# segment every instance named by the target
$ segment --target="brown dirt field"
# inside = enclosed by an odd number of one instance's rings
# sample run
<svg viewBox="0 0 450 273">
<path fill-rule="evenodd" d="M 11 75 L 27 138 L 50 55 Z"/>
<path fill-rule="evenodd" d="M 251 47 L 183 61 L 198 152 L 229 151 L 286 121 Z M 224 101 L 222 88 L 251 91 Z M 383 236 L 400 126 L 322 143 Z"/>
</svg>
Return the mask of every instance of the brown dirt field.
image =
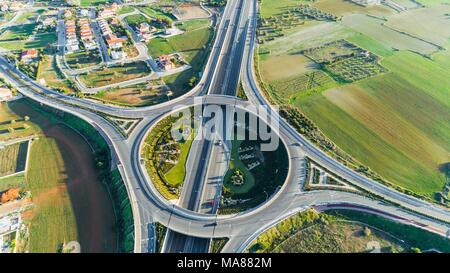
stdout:
<svg viewBox="0 0 450 273">
<path fill-rule="evenodd" d="M 209 14 L 198 5 L 180 4 L 177 8 L 173 10 L 174 15 L 175 15 L 181 20 L 199 19 L 204 18 L 208 18 Z"/>
</svg>

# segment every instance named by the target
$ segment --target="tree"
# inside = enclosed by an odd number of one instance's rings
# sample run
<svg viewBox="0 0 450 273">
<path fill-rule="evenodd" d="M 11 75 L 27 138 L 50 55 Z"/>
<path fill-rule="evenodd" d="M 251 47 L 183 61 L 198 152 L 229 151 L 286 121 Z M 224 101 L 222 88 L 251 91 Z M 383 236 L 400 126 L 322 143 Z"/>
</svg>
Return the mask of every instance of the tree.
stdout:
<svg viewBox="0 0 450 273">
<path fill-rule="evenodd" d="M 27 115 L 23 117 L 25 118 L 24 119 L 25 121 L 29 121 L 30 119 L 31 118 Z"/>
<path fill-rule="evenodd" d="M 371 231 L 370 228 L 366 227 L 364 227 L 364 234 L 367 238 L 368 237 L 371 235 Z"/>
<path fill-rule="evenodd" d="M 411 250 L 412 253 L 421 253 L 421 250 L 420 249 L 416 247 L 412 247 Z"/>
</svg>

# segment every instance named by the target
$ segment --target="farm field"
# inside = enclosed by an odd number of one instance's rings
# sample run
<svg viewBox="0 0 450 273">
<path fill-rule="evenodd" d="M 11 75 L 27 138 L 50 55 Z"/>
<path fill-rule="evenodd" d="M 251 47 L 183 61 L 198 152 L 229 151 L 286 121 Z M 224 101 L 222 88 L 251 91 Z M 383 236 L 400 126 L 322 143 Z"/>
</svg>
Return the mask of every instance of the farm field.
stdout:
<svg viewBox="0 0 450 273">
<path fill-rule="evenodd" d="M 80 135 L 54 119 L 50 119 L 35 109 L 24 99 L 9 103 L 7 111 L 12 116 L 19 120 L 26 115 L 30 117 L 29 121 L 39 138 L 33 141 L 26 176 L 21 178 L 26 179 L 25 188 L 31 191 L 34 208 L 24 213 L 24 221 L 30 225 L 29 252 L 58 252 L 65 241 L 78 240 L 81 244 L 83 252 L 115 251 L 114 216 L 109 198 L 102 184 L 97 181 L 97 173 L 90 147 Z"/>
<path fill-rule="evenodd" d="M 324 11 L 329 12 L 338 16 L 348 15 L 354 13 L 361 13 L 368 14 L 381 17 L 390 15 L 396 12 L 392 9 L 383 5 L 375 5 L 367 7 L 362 6 L 351 2 L 352 1 L 338 0 L 318 0 L 312 5 Z"/>
<path fill-rule="evenodd" d="M 342 24 L 373 38 L 393 48 L 400 50 L 408 50 L 424 54 L 430 54 L 436 52 L 439 48 L 433 44 L 391 29 L 383 25 L 384 21 L 365 15 L 357 14 L 347 16 L 342 19 Z"/>
<path fill-rule="evenodd" d="M 447 28 L 442 26 L 449 23 L 445 18 L 448 7 L 434 4 L 429 8 L 416 8 L 398 14 L 387 10 L 385 15 L 377 14 L 381 19 L 375 18 L 368 7 L 356 6 L 346 1 L 332 1 L 337 5 L 330 5 L 328 0 L 317 0 L 313 5 L 333 14 L 342 15 L 342 19 L 335 22 L 312 21 L 286 31 L 284 36 L 259 44 L 259 70 L 262 81 L 271 95 L 278 103 L 294 105 L 317 125 L 323 133 L 339 147 L 358 161 L 392 183 L 431 198 L 443 189 L 447 179 L 442 170 L 444 165 L 448 162 L 450 130 L 447 117 L 450 105 L 448 97 L 450 54 L 448 50 L 441 50 L 449 47 Z M 378 60 L 369 66 L 367 62 L 354 57 L 348 58 L 352 53 L 339 47 L 323 48 L 327 43 L 344 40 L 366 51 L 366 60 Z M 261 14 L 278 15 L 272 3 L 265 5 L 263 0 Z M 337 58 L 337 63 L 328 63 L 331 58 Z M 320 47 L 317 52 L 305 50 Z M 355 77 L 356 67 L 360 76 Z M 411 18 L 422 18 L 416 22 Z"/>
<path fill-rule="evenodd" d="M 29 142 L 27 141 L 23 142 L 17 143 L 5 146 L 4 148 L 0 149 L 0 177 L 24 171 L 26 166 L 26 162 Z"/>
<path fill-rule="evenodd" d="M 394 15 L 389 17 L 386 25 L 393 29 L 410 34 L 443 47 L 447 43 L 450 36 L 450 27 L 443 27 L 448 23 L 450 11 L 450 5 L 436 5 L 429 8 L 416 9 Z"/>
<path fill-rule="evenodd" d="M 80 75 L 79 78 L 87 87 L 91 88 L 100 87 L 125 81 L 139 78 L 147 76 L 152 72 L 148 67 L 145 62 L 135 62 L 133 63 L 127 63 L 123 65 L 117 65 L 113 67 L 104 67 L 98 70 L 91 71 L 90 73 Z"/>
</svg>

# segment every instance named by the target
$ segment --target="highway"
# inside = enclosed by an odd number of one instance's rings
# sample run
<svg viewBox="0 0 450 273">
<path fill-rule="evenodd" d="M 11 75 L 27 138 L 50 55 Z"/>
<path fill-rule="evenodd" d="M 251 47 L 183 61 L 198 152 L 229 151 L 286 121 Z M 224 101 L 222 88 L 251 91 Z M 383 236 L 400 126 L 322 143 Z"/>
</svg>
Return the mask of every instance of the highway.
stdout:
<svg viewBox="0 0 450 273">
<path fill-rule="evenodd" d="M 118 167 L 126 186 L 131 201 L 135 226 L 135 252 L 148 252 L 150 247 L 148 241 L 152 223 L 158 222 L 166 226 L 171 230 L 166 237 L 164 245 L 168 252 L 181 252 L 190 251 L 203 252 L 207 247 L 210 238 L 230 237 L 223 252 L 240 252 L 255 236 L 281 219 L 307 208 L 340 205 L 363 209 L 377 210 L 397 221 L 417 226 L 446 237 L 450 226 L 450 210 L 398 192 L 393 189 L 378 183 L 346 167 L 328 156 L 296 132 L 291 126 L 280 118 L 279 137 L 287 148 L 289 159 L 289 173 L 283 186 L 263 204 L 249 211 L 233 215 L 215 215 L 198 211 L 209 174 L 216 171 L 211 167 L 211 154 L 220 155 L 220 151 L 214 152 L 215 145 L 208 143 L 196 146 L 195 153 L 207 155 L 203 157 L 189 155 L 188 164 L 193 164 L 195 172 L 190 172 L 183 188 L 179 205 L 169 202 L 160 195 L 151 181 L 141 161 L 141 147 L 147 133 L 159 120 L 170 114 L 174 106 L 190 106 L 194 104 L 205 104 L 228 105 L 245 108 L 251 105 L 269 105 L 258 88 L 253 70 L 253 51 L 255 47 L 256 0 L 242 1 L 230 0 L 223 14 L 206 67 L 199 84 L 185 95 L 158 105 L 139 108 L 129 108 L 106 105 L 61 94 L 42 86 L 17 70 L 1 56 L 0 59 L 0 75 L 25 96 L 38 102 L 75 115 L 87 121 L 101 133 L 109 144 L 113 158 L 113 163 Z M 354 193 L 325 190 L 304 192 L 302 186 L 305 179 L 305 161 L 307 156 L 329 170 L 370 193 L 389 201 L 390 203 L 365 197 Z M 109 121 L 101 116 L 106 115 L 127 118 L 139 118 L 140 122 L 128 137 L 124 137 Z M 239 74 L 249 101 L 243 101 L 232 96 L 239 78 Z M 231 37 L 232 33 L 244 33 L 247 35 L 239 35 Z M 239 12 L 244 20 L 237 21 Z M 239 2 L 243 3 L 242 9 L 237 8 Z M 272 110 L 271 114 L 275 117 L 279 114 Z"/>
</svg>

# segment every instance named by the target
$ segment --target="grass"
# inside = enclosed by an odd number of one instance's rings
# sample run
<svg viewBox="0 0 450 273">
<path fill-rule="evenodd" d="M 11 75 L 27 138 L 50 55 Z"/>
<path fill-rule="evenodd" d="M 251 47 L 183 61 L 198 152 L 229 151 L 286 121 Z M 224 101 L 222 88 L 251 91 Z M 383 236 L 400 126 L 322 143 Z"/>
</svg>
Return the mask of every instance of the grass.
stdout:
<svg viewBox="0 0 450 273">
<path fill-rule="evenodd" d="M 12 144 L 0 149 L 0 177 L 3 176 L 10 175 L 15 173 L 24 171 L 26 166 L 27 153 L 28 149 L 28 141 Z"/>
<path fill-rule="evenodd" d="M 37 131 L 38 127 L 34 124 L 29 121 L 26 121 L 22 118 L 18 116 L 11 111 L 6 103 L 0 103 L 0 117 L 2 117 L 2 121 L 0 123 L 0 141 L 14 140 L 19 138 L 23 138 L 35 135 Z M 7 128 L 13 128 L 14 130 L 13 132 L 9 132 Z M 15 122 L 12 123 L 13 119 Z"/>
<path fill-rule="evenodd" d="M 25 175 L 24 173 L 20 173 L 15 175 L 2 178 L 0 178 L 0 192 L 7 190 L 11 188 L 24 188 L 27 186 L 26 181 Z"/>
<path fill-rule="evenodd" d="M 52 44 L 53 44 L 57 41 L 57 37 L 55 33 L 53 32 L 47 32 L 45 33 L 41 33 L 37 34 L 34 36 L 34 40 L 14 40 L 8 41 L 0 40 L 0 47 L 5 48 L 5 49 L 14 51 L 15 50 L 21 50 L 34 48 L 38 49 L 47 47 Z"/>
<path fill-rule="evenodd" d="M 231 158 L 229 168 L 224 178 L 224 187 L 229 191 L 233 193 L 240 194 L 246 193 L 250 190 L 255 186 L 255 179 L 253 175 L 247 168 L 243 162 L 239 159 L 239 155 L 238 150 L 241 145 L 242 141 L 234 139 L 232 141 L 232 145 Z M 231 177 L 234 173 L 237 168 L 243 174 L 245 183 L 240 186 L 236 186 L 232 184 Z"/>
<path fill-rule="evenodd" d="M 180 143 L 180 154 L 178 158 L 178 163 L 172 167 L 169 171 L 165 173 L 165 177 L 167 182 L 171 185 L 175 187 L 182 184 L 184 181 L 186 174 L 186 162 L 194 137 L 193 133 L 190 139 L 189 139 L 182 143 Z"/>
<path fill-rule="evenodd" d="M 36 25 L 35 23 L 31 23 L 29 24 L 17 25 L 8 27 L 3 33 L 0 37 L 1 42 L 13 40 L 20 38 L 25 38 L 31 35 Z"/>
<path fill-rule="evenodd" d="M 442 171 L 442 166 L 448 163 L 450 128 L 448 124 L 448 110 L 450 103 L 448 96 L 450 55 L 447 51 L 439 50 L 437 46 L 417 38 L 421 32 L 431 36 L 441 34 L 440 38 L 446 37 L 444 28 L 433 33 L 424 30 L 443 19 L 441 15 L 445 10 L 437 6 L 429 9 L 418 9 L 413 11 L 422 17 L 422 11 L 429 10 L 428 16 L 430 21 L 418 20 L 425 25 L 415 28 L 417 21 L 411 22 L 409 12 L 378 19 L 373 16 L 384 17 L 381 13 L 377 15 L 367 8 L 354 7 L 354 14 L 347 14 L 350 9 L 337 11 L 338 6 L 352 6 L 350 2 L 334 1 L 337 5 L 329 5 L 330 0 L 318 0 L 313 4 L 328 11 L 345 14 L 341 20 L 335 23 L 320 23 L 306 24 L 286 32 L 284 36 L 260 45 L 260 71 L 262 78 L 273 97 L 278 99 L 280 104 L 293 104 L 317 125 L 324 134 L 340 148 L 360 163 L 366 166 L 392 183 L 428 197 L 433 197 L 436 192 L 441 191 L 447 178 Z M 310 83 L 308 75 L 320 69 L 301 60 L 297 55 L 301 50 L 322 45 L 340 39 L 344 39 L 380 57 L 380 64 L 386 69 L 383 74 L 364 79 L 357 78 L 356 83 L 350 84 L 340 80 L 347 79 L 346 62 L 339 63 L 342 67 L 328 67 L 342 72 L 344 77 L 335 77 L 335 83 L 331 82 L 315 89 L 305 91 L 306 85 Z M 399 23 L 403 30 L 414 28 L 413 35 L 407 35 L 383 25 L 392 19 Z M 265 7 L 272 12 L 277 11 L 272 5 L 278 4 L 262 0 L 263 16 Z M 367 71 L 374 71 L 374 67 L 363 67 Z M 447 48 L 450 44 L 448 42 L 442 45 Z M 324 54 L 318 55 L 323 58 Z"/>
<path fill-rule="evenodd" d="M 103 5 L 101 4 L 106 4 L 111 1 L 107 0 L 78 0 L 81 2 L 79 2 L 81 7 L 94 6 Z"/>
<path fill-rule="evenodd" d="M 345 210 L 331 210 L 326 213 L 330 215 L 335 215 L 338 217 L 353 221 L 358 221 L 383 230 L 405 242 L 413 247 L 419 247 L 422 251 L 432 249 L 437 249 L 442 252 L 449 253 L 450 251 L 450 240 L 438 235 L 413 226 L 398 223 L 376 215 L 362 212 Z"/>
<path fill-rule="evenodd" d="M 149 75 L 151 71 L 148 67 L 145 62 L 134 62 L 132 63 L 128 63 L 111 67 L 105 67 L 101 69 L 92 71 L 87 74 L 83 74 L 79 76 L 80 80 L 88 87 L 91 88 L 100 87 L 138 78 L 144 77 Z"/>
<path fill-rule="evenodd" d="M 148 7 L 139 8 L 141 9 L 139 10 L 148 16 L 154 18 L 164 18 L 172 20 L 176 20 L 176 19 L 172 14 L 156 8 L 150 7 L 146 6 Z"/>
<path fill-rule="evenodd" d="M 33 145 L 31 152 L 29 169 L 27 173 L 27 179 L 29 188 L 33 195 L 33 201 L 37 207 L 31 219 L 30 232 L 30 252 L 56 252 L 62 242 L 66 241 L 77 240 L 77 226 L 75 216 L 70 199 L 65 188 L 64 164 L 62 156 L 54 139 L 47 138 L 37 140 Z"/>
<path fill-rule="evenodd" d="M 59 91 L 65 93 L 71 93 L 75 92 L 75 91 L 68 79 L 67 80 L 57 66 L 56 61 L 55 55 L 53 55 L 51 51 L 47 54 L 45 54 L 41 60 L 41 68 L 39 71 L 38 79 L 43 79 L 46 85 L 51 88 Z"/>
<path fill-rule="evenodd" d="M 146 18 L 146 17 L 141 14 L 132 14 L 134 15 L 130 15 L 124 18 L 127 23 L 128 24 L 132 27 L 135 27 L 145 22 L 150 23 L 150 20 Z"/>
<path fill-rule="evenodd" d="M 111 90 L 98 92 L 92 97 L 102 101 L 108 103 L 125 106 L 145 106 L 157 104 L 168 100 L 166 87 L 153 82 L 148 82 L 150 83 L 146 83 L 120 88 L 115 88 Z"/>
<path fill-rule="evenodd" d="M 118 10 L 118 14 L 121 15 L 134 12 L 135 10 L 136 9 L 130 6 L 123 6 Z"/>
<path fill-rule="evenodd" d="M 193 31 L 198 29 L 208 27 L 210 24 L 210 20 L 208 19 L 194 19 L 186 21 L 177 23 L 176 25 L 180 30 L 190 32 L 188 31 Z"/>
<path fill-rule="evenodd" d="M 75 69 L 79 69 L 93 66 L 98 64 L 101 62 L 101 58 L 97 51 L 82 51 L 78 52 L 72 53 L 64 55 L 66 61 L 70 68 Z"/>
<path fill-rule="evenodd" d="M 303 230 L 299 231 L 277 246 L 273 251 L 275 253 L 355 253 L 368 252 L 367 247 L 367 243 L 374 241 L 379 243 L 381 248 L 381 252 L 390 253 L 394 248 L 395 252 L 399 252 L 403 250 L 400 242 L 390 237 L 383 232 L 375 230 L 371 230 L 371 236 L 364 236 L 364 227 L 362 224 L 333 221 L 328 223 L 319 223 Z"/>
<path fill-rule="evenodd" d="M 208 57 L 209 53 L 208 47 L 212 40 L 213 36 L 213 30 L 208 27 L 205 27 L 174 36 L 167 39 L 157 38 L 152 39 L 148 44 L 149 51 L 150 55 L 156 57 L 164 54 L 168 54 L 176 52 L 180 52 L 192 68 L 179 73 L 162 78 L 174 93 L 183 93 L 193 87 L 188 84 L 190 79 L 194 77 L 198 80 L 201 76 L 201 74 Z"/>
</svg>

